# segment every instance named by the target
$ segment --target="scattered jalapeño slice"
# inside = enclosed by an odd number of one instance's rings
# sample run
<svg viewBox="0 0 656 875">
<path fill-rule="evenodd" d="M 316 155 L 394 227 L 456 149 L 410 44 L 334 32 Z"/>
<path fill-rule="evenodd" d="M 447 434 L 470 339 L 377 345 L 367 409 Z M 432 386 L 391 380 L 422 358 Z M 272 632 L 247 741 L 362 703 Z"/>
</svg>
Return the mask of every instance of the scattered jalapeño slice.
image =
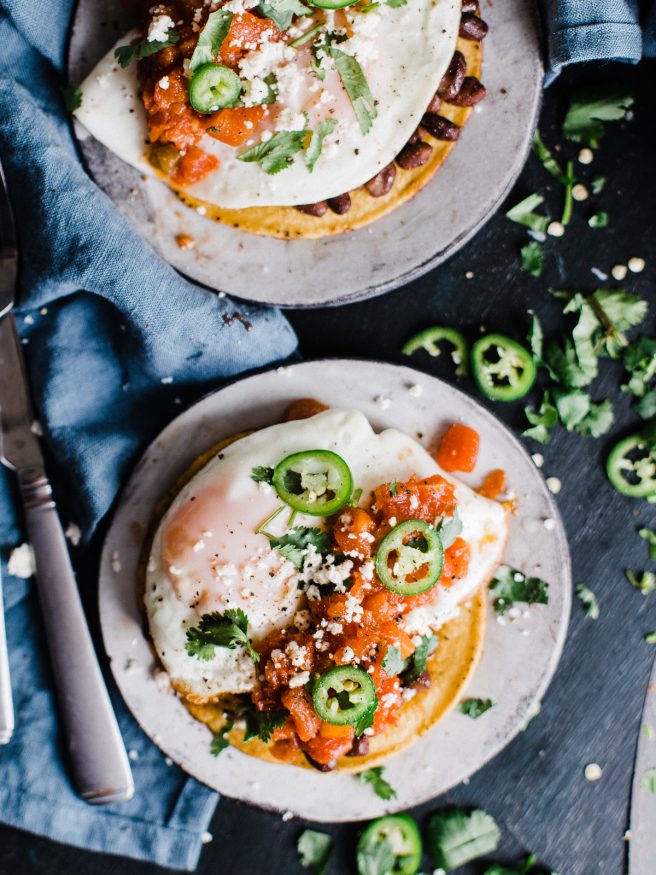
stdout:
<svg viewBox="0 0 656 875">
<path fill-rule="evenodd" d="M 607 460 L 607 475 L 614 488 L 623 495 L 630 497 L 645 498 L 656 495 L 656 445 L 647 437 L 640 434 L 634 434 L 619 441 L 612 449 Z"/>
<path fill-rule="evenodd" d="M 516 400 L 526 395 L 534 383 L 537 371 L 535 363 L 529 351 L 520 344 L 511 339 L 499 334 L 490 334 L 479 339 L 473 346 L 471 352 L 472 374 L 480 390 L 491 400 L 508 402 Z"/>
<path fill-rule="evenodd" d="M 415 875 L 420 866 L 423 850 L 421 836 L 416 823 L 411 817 L 405 814 L 382 816 L 369 824 L 362 834 L 358 843 L 358 875 L 366 875 L 370 871 L 368 866 L 372 851 L 376 846 L 385 841 L 392 847 L 395 857 L 394 867 L 388 871 L 393 875 Z"/>
<path fill-rule="evenodd" d="M 329 516 L 341 509 L 350 499 L 353 487 L 352 475 L 347 463 L 336 453 L 325 450 L 311 450 L 292 454 L 281 461 L 274 470 L 272 481 L 278 495 L 287 505 L 302 513 L 318 516 Z"/>
<path fill-rule="evenodd" d="M 335 725 L 355 725 L 374 712 L 378 703 L 374 683 L 370 675 L 362 669 L 351 665 L 345 665 L 333 668 L 324 673 L 315 684 L 313 695 L 313 703 L 316 713 L 323 721 Z"/>
<path fill-rule="evenodd" d="M 242 88 L 241 82 L 237 74 L 226 66 L 209 63 L 198 67 L 193 74 L 189 88 L 189 97 L 192 107 L 199 113 L 213 113 L 223 108 L 235 106 L 240 96 Z"/>
<path fill-rule="evenodd" d="M 403 596 L 417 595 L 426 591 L 434 586 L 441 576 L 443 565 L 443 544 L 436 529 L 424 521 L 411 519 L 400 523 L 387 534 L 378 548 L 375 558 L 375 566 L 377 575 L 382 584 L 390 591 Z"/>
</svg>

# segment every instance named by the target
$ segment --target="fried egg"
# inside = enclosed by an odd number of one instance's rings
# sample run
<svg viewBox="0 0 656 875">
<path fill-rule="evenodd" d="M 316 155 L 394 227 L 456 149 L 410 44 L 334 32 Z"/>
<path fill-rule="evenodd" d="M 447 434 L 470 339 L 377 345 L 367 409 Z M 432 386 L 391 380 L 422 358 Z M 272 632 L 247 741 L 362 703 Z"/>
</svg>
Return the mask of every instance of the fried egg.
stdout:
<svg viewBox="0 0 656 875">
<path fill-rule="evenodd" d="M 298 625 L 306 606 L 297 568 L 270 545 L 268 538 L 256 530 L 280 507 L 280 500 L 271 485 L 252 480 L 254 467 L 273 467 L 289 454 L 310 449 L 332 450 L 349 464 L 355 486 L 362 489 L 362 506 L 373 489 L 381 483 L 440 474 L 455 484 L 455 496 L 463 527 L 462 537 L 470 543 L 471 557 L 468 573 L 448 589 L 436 585 L 434 601 L 405 615 L 402 622 L 408 632 L 423 634 L 429 629 L 437 629 L 458 612 L 458 606 L 490 579 L 501 560 L 507 536 L 507 513 L 501 505 L 479 495 L 441 470 L 428 452 L 416 441 L 394 428 L 375 433 L 365 416 L 359 411 L 332 409 L 307 419 L 279 424 L 258 431 L 227 446 L 182 488 L 156 529 L 146 574 L 145 604 L 154 646 L 175 687 L 188 697 L 203 701 L 224 693 L 251 692 L 256 679 L 254 663 L 243 649 L 216 648 L 213 658 L 205 662 L 186 653 L 186 629 L 197 626 L 203 614 L 235 608 L 244 609 L 249 621 L 249 634 L 256 644 L 272 630 Z M 282 513 L 265 527 L 274 534 L 281 534 L 287 526 L 287 513 Z M 298 513 L 294 526 L 317 526 L 321 519 Z"/>
<path fill-rule="evenodd" d="M 357 60 L 373 97 L 375 117 L 365 134 L 333 61 L 327 57 L 320 61 L 324 79 L 316 76 L 316 61 L 308 43 L 295 48 L 286 43 L 269 41 L 252 49 L 240 63 L 239 72 L 245 84 L 276 76 L 278 97 L 246 146 L 234 149 L 205 134 L 198 145 L 221 160 L 220 168 L 185 190 L 194 197 L 227 210 L 258 206 L 290 206 L 311 203 L 340 195 L 364 184 L 394 159 L 416 129 L 447 68 L 455 48 L 461 12 L 460 0 L 414 0 L 404 5 L 382 2 L 371 5 L 366 13 L 356 6 L 337 11 L 314 10 L 313 17 L 297 18 L 291 33 L 307 34 L 317 21 L 348 38 L 336 45 L 340 52 Z M 111 49 L 82 84 L 82 105 L 74 114 L 87 130 L 119 157 L 143 173 L 154 174 L 154 170 L 144 156 L 148 135 L 145 112 L 138 91 L 136 63 L 121 69 Z M 287 168 L 270 175 L 257 164 L 238 160 L 238 155 L 279 131 L 318 130 L 321 122 L 335 121 L 311 172 L 302 153 L 296 154 Z M 133 31 L 116 44 L 121 47 L 139 35 Z M 229 7 L 249 8 L 242 0 L 232 0 Z"/>
</svg>

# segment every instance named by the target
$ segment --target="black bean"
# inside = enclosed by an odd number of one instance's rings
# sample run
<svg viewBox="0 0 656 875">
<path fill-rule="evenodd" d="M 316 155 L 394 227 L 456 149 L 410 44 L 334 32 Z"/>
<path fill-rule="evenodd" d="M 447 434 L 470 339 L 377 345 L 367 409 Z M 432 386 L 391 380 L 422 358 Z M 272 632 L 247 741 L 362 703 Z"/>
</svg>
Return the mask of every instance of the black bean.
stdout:
<svg viewBox="0 0 656 875">
<path fill-rule="evenodd" d="M 351 209 L 351 198 L 349 193 L 344 193 L 344 194 L 328 199 L 327 203 L 330 209 L 335 213 L 339 215 L 344 215 Z"/>
<path fill-rule="evenodd" d="M 465 78 L 466 72 L 466 61 L 464 56 L 460 51 L 456 51 L 453 56 L 445 74 L 442 79 L 438 88 L 437 95 L 445 100 L 450 101 L 458 94 Z M 434 112 L 430 107 L 427 111 Z"/>
<path fill-rule="evenodd" d="M 467 13 L 462 15 L 460 23 L 459 33 L 460 37 L 468 40 L 479 41 L 484 39 L 488 32 L 488 26 L 486 22 L 475 14 Z"/>
<path fill-rule="evenodd" d="M 315 203 L 304 205 L 300 205 L 295 208 L 300 211 L 306 214 L 317 217 L 322 217 L 327 212 L 328 206 L 327 201 L 320 201 Z"/>
<path fill-rule="evenodd" d="M 478 0 L 463 0 L 461 7 L 461 12 L 464 14 L 470 13 L 473 14 L 477 14 L 480 12 L 480 8 Z"/>
<path fill-rule="evenodd" d="M 407 144 L 396 157 L 396 163 L 404 169 L 408 170 L 417 168 L 422 166 L 428 162 L 431 156 L 432 148 L 429 143 L 421 142 L 411 143 Z"/>
<path fill-rule="evenodd" d="M 369 738 L 364 735 L 354 740 L 353 745 L 347 756 L 353 757 L 360 756 L 366 756 L 369 752 Z"/>
<path fill-rule="evenodd" d="M 367 191 L 374 197 L 380 197 L 385 195 L 392 189 L 397 172 L 395 164 L 392 162 L 385 167 L 377 174 L 365 184 Z"/>
<path fill-rule="evenodd" d="M 425 112 L 430 112 L 434 113 L 438 113 L 442 105 L 442 99 L 438 93 L 436 92 L 428 106 Z"/>
<path fill-rule="evenodd" d="M 319 763 L 312 758 L 305 752 L 305 756 L 308 762 L 312 767 L 321 772 L 328 772 L 333 770 L 336 768 L 337 764 L 336 760 L 333 760 L 326 764 Z"/>
<path fill-rule="evenodd" d="M 443 116 L 431 113 L 426 113 L 422 120 L 422 126 L 434 137 L 439 140 L 454 141 L 458 139 L 460 131 L 459 126 Z"/>
<path fill-rule="evenodd" d="M 459 92 L 450 102 L 458 106 L 467 107 L 473 106 L 482 100 L 486 95 L 486 87 L 475 77 L 470 76 L 465 78 L 462 87 Z"/>
</svg>

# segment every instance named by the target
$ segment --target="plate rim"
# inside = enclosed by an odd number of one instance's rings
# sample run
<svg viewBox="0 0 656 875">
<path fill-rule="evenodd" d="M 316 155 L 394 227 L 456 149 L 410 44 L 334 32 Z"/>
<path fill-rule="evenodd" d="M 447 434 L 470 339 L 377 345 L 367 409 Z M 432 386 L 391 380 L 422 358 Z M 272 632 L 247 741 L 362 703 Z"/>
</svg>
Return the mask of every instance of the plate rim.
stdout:
<svg viewBox="0 0 656 875">
<path fill-rule="evenodd" d="M 259 800 L 245 799 L 210 784 L 193 763 L 178 760 L 173 754 L 160 746 L 156 731 L 147 728 L 141 714 L 135 713 L 124 691 L 123 677 L 118 671 L 109 645 L 107 624 L 104 618 L 107 586 L 104 570 L 111 567 L 110 545 L 112 531 L 125 499 L 138 479 L 145 460 L 167 431 L 173 428 L 192 408 L 202 405 L 210 398 L 243 381 L 278 371 L 281 365 L 272 364 L 227 379 L 217 388 L 206 393 L 180 412 L 150 441 L 134 465 L 115 501 L 103 540 L 98 573 L 98 614 L 103 645 L 111 670 L 113 679 L 127 709 L 149 740 L 164 754 L 170 757 L 185 773 L 231 800 L 271 813 L 279 814 L 286 810 L 275 803 Z M 552 647 L 547 667 L 527 704 L 525 721 L 517 721 L 510 731 L 490 746 L 473 769 L 467 773 L 469 777 L 476 774 L 501 753 L 528 725 L 536 705 L 541 703 L 557 671 L 568 635 L 573 600 L 572 558 L 566 531 L 559 509 L 540 472 L 536 469 L 550 513 L 556 524 L 554 530 L 562 547 L 560 559 L 563 602 L 558 624 L 558 633 Z M 364 356 L 323 356 L 298 361 L 282 366 L 291 369 L 327 362 L 335 363 L 373 365 L 403 370 L 426 377 L 463 396 L 481 414 L 503 430 L 515 449 L 528 459 L 532 456 L 514 431 L 470 392 L 429 373 L 407 365 Z M 420 795 L 410 805 L 392 800 L 382 806 L 377 816 L 403 811 L 440 797 L 462 782 L 462 778 L 441 787 L 438 792 Z M 373 819 L 369 813 L 354 817 L 325 817 L 313 815 L 310 820 L 320 823 L 339 823 L 360 822 Z M 300 812 L 293 812 L 293 817 L 308 819 Z M 147 640 L 144 631 L 140 628 L 140 634 Z M 249 756 L 238 751 L 244 757 Z"/>
</svg>

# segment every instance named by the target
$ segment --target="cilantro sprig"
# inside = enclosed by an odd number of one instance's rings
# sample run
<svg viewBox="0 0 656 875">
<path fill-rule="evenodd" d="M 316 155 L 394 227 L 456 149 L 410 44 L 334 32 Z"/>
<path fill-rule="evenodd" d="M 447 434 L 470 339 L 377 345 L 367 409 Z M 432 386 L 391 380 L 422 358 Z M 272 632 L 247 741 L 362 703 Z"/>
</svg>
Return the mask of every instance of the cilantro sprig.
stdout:
<svg viewBox="0 0 656 875">
<path fill-rule="evenodd" d="M 141 60 L 155 53 L 168 46 L 174 45 L 179 41 L 180 35 L 174 30 L 170 28 L 164 40 L 149 40 L 145 38 L 134 44 L 117 47 L 114 51 L 114 56 L 122 68 L 127 68 L 133 60 Z"/>
<path fill-rule="evenodd" d="M 574 95 L 563 124 L 563 133 L 569 139 L 575 142 L 585 142 L 594 148 L 598 147 L 598 143 L 604 132 L 604 122 L 622 120 L 634 101 L 632 97 L 617 87 L 609 88 L 594 88 L 579 91 Z"/>
<path fill-rule="evenodd" d="M 396 797 L 396 791 L 384 777 L 384 769 L 380 765 L 369 769 L 358 774 L 360 782 L 370 786 L 375 794 L 380 798 L 384 800 L 390 800 Z"/>
<path fill-rule="evenodd" d="M 508 607 L 518 602 L 532 604 L 548 604 L 549 600 L 548 589 L 548 584 L 538 577 L 529 576 L 507 565 L 501 565 L 497 570 L 489 589 L 494 597 L 493 606 L 498 615 L 504 615 Z"/>
<path fill-rule="evenodd" d="M 294 156 L 303 150 L 307 137 L 307 131 L 304 129 L 295 131 L 279 131 L 273 134 L 268 140 L 264 140 L 238 155 L 238 160 L 248 163 L 257 163 L 263 171 L 270 175 L 274 175 L 291 166 Z"/>
<path fill-rule="evenodd" d="M 325 555 L 330 552 L 330 537 L 328 533 L 316 527 L 294 527 L 281 536 L 276 536 L 263 532 L 269 540 L 271 546 L 279 551 L 283 557 L 289 561 L 299 570 L 303 567 L 305 555 L 309 546 L 313 546 L 320 554 Z"/>
<path fill-rule="evenodd" d="M 368 134 L 377 115 L 376 103 L 364 73 L 357 59 L 334 46 L 330 46 L 325 50 L 333 61 L 343 87 L 353 107 L 358 123 L 363 134 Z"/>
<path fill-rule="evenodd" d="M 234 723 L 232 718 L 228 717 L 226 721 L 219 731 L 214 734 L 210 746 L 210 753 L 216 757 L 231 745 L 227 737 L 228 733 L 232 730 Z"/>
<path fill-rule="evenodd" d="M 600 613 L 598 601 L 594 593 L 585 584 L 578 584 L 575 591 L 577 597 L 581 603 L 587 615 L 593 620 L 599 619 Z"/>
<path fill-rule="evenodd" d="M 329 834 L 309 829 L 305 829 L 299 837 L 297 843 L 297 851 L 301 865 L 310 870 L 313 875 L 324 875 L 328 870 L 333 849 L 333 840 Z"/>
<path fill-rule="evenodd" d="M 209 14 L 205 25 L 199 36 L 198 41 L 189 63 L 189 69 L 191 73 L 204 64 L 215 62 L 223 43 L 229 32 L 233 17 L 233 13 L 227 10 L 219 9 Z"/>
<path fill-rule="evenodd" d="M 494 706 L 494 702 L 490 699 L 474 698 L 468 698 L 459 703 L 458 710 L 463 714 L 473 719 L 477 719 L 483 714 Z"/>
<path fill-rule="evenodd" d="M 286 31 L 290 26 L 294 16 L 304 16 L 310 12 L 309 8 L 299 0 L 260 0 L 258 8 L 263 15 L 273 21 L 280 31 Z"/>
<path fill-rule="evenodd" d="M 469 813 L 454 807 L 433 814 L 428 823 L 427 844 L 434 866 L 447 870 L 455 869 L 470 861 L 495 851 L 500 841 L 500 830 L 492 817 L 483 810 L 477 809 Z"/>
<path fill-rule="evenodd" d="M 217 647 L 224 647 L 230 649 L 244 648 L 255 663 L 259 661 L 260 655 L 253 647 L 248 634 L 248 618 L 242 609 L 228 609 L 224 614 L 217 612 L 203 615 L 198 626 L 187 629 L 186 638 L 186 652 L 191 656 L 204 661 L 208 661 L 215 657 Z"/>
</svg>

